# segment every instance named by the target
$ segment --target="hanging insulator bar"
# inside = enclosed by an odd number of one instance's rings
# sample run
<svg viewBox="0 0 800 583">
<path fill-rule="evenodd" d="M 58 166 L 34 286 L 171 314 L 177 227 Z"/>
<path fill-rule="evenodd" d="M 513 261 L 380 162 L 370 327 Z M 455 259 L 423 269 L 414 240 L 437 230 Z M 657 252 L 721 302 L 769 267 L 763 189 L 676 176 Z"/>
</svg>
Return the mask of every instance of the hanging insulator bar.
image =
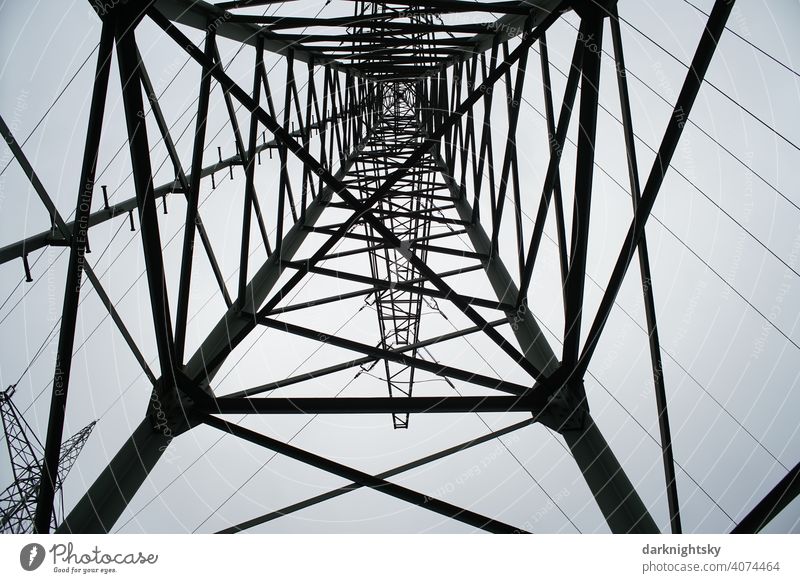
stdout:
<svg viewBox="0 0 800 583">
<path fill-rule="evenodd" d="M 33 281 L 30 270 L 28 259 L 28 254 L 24 254 L 22 257 L 25 274 L 25 281 L 29 283 Z"/>
</svg>

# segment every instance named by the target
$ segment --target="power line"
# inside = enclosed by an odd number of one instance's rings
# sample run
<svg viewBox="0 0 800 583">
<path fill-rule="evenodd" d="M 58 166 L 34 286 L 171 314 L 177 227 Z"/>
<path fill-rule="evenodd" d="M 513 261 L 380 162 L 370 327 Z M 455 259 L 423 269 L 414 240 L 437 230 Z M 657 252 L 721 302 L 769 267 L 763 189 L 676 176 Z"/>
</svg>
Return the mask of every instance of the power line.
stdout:
<svg viewBox="0 0 800 583">
<path fill-rule="evenodd" d="M 749 109 L 725 92 L 712 82 L 706 78 L 703 82 L 711 87 L 750 116 L 793 148 L 800 152 L 800 147 L 780 132 L 774 127 L 768 124 Z M 620 16 L 620 20 L 624 22 L 634 30 L 644 37 L 678 63 L 688 70 L 689 66 L 685 64 L 682 60 L 675 55 L 630 22 Z"/>
<path fill-rule="evenodd" d="M 777 64 L 796 76 L 800 77 L 800 73 L 799 73 L 788 65 L 758 46 L 747 38 L 726 26 L 725 29 L 738 38 Z M 711 15 L 688 0 L 684 0 L 684 2 L 699 12 L 707 17 Z"/>
<path fill-rule="evenodd" d="M 70 78 L 65 86 L 61 90 L 54 100 L 42 115 L 34 127 L 29 133 L 20 145 L 20 148 L 24 146 L 43 122 L 46 117 L 58 102 L 92 56 L 99 46 L 98 42 Z M 0 177 L 7 169 L 14 159 L 13 155 L 12 157 L 0 172 Z"/>
<path fill-rule="evenodd" d="M 672 164 L 668 165 L 695 190 L 721 212 L 726 217 L 743 231 L 755 242 L 782 264 L 787 269 L 791 271 L 796 277 L 800 277 L 800 273 L 792 266 L 779 256 L 768 246 L 757 237 L 739 221 L 703 190 L 683 172 Z M 622 121 L 613 114 L 602 103 L 598 103 L 599 107 L 613 119 L 622 125 Z M 653 153 L 657 153 L 654 148 L 637 134 L 634 131 L 634 137 Z M 553 68 L 563 76 L 567 77 L 566 73 L 553 63 Z M 788 200 L 783 194 L 776 190 L 784 199 Z M 789 201 L 795 208 L 799 208 L 795 204 Z M 526 103 L 530 104 L 526 99 Z"/>
<path fill-rule="evenodd" d="M 687 123 L 694 127 L 731 157 L 738 163 L 797 210 L 800 211 L 800 206 L 796 203 L 771 182 L 739 156 L 736 154 L 691 118 L 688 118 Z M 646 88 L 660 100 L 666 104 L 669 108 L 673 108 L 673 104 L 668 101 L 666 97 L 643 79 L 632 71 L 628 65 L 625 70 L 626 75 L 632 77 Z M 619 123 L 623 122 L 618 118 L 609 110 L 601 104 L 598 104 L 602 109 Z M 616 58 L 603 48 L 602 50 L 603 54 L 614 62 Z M 635 137 L 641 141 L 646 147 L 655 153 L 655 150 L 642 140 L 638 135 L 634 133 Z M 553 63 L 553 67 L 560 73 L 565 76 L 564 72 Z M 577 30 L 572 24 L 566 21 L 573 29 Z"/>
</svg>

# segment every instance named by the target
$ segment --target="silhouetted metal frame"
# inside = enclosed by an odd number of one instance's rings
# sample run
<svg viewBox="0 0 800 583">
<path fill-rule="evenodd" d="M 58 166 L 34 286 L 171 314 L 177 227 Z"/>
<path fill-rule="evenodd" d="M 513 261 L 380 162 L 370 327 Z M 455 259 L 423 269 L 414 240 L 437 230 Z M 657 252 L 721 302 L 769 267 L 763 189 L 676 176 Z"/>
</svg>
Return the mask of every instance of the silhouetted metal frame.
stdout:
<svg viewBox="0 0 800 583">
<path fill-rule="evenodd" d="M 185 313 L 192 259 L 186 260 L 196 222 L 196 193 L 200 178 L 236 164 L 243 165 L 248 176 L 243 225 L 249 225 L 253 209 L 261 220 L 252 185 L 252 161 L 262 150 L 276 148 L 284 154 L 280 201 L 289 200 L 295 224 L 286 235 L 277 237 L 277 245 L 290 245 L 288 256 L 296 249 L 306 225 L 312 225 L 331 193 L 335 191 L 355 214 L 333 230 L 327 240 L 290 281 L 267 300 L 267 295 L 284 267 L 282 247 L 275 262 L 267 261 L 248 284 L 246 271 L 240 278 L 236 306 L 227 301 L 230 311 L 219 325 L 239 321 L 234 334 L 226 330 L 226 339 L 213 338 L 215 331 L 188 362 L 185 371 L 192 384 L 208 385 L 225 357 L 258 324 L 289 327 L 268 317 L 313 266 L 327 256 L 335 243 L 359 221 L 367 222 L 383 238 L 380 244 L 402 248 L 395 235 L 385 227 L 373 207 L 428 152 L 446 145 L 446 160 L 440 161 L 445 170 L 453 169 L 460 143 L 462 170 L 466 169 L 467 147 L 471 148 L 473 164 L 477 164 L 472 106 L 482 96 L 490 104 L 488 88 L 504 76 L 509 97 L 509 137 L 513 138 L 519 107 L 510 105 L 520 95 L 524 79 L 524 63 L 531 46 L 557 17 L 564 3 L 538 23 L 533 31 L 530 10 L 526 13 L 509 6 L 502 33 L 488 34 L 474 26 L 404 25 L 372 19 L 358 26 L 371 26 L 394 34 L 435 31 L 476 32 L 472 42 L 449 43 L 466 47 L 448 60 L 399 58 L 395 63 L 390 58 L 385 66 L 352 64 L 343 68 L 301 44 L 337 39 L 335 35 L 277 35 L 255 25 L 260 19 L 246 16 L 227 18 L 215 26 L 207 37 L 205 54 L 187 40 L 168 20 L 152 6 L 147 13 L 202 66 L 201 104 L 208 99 L 207 81 L 212 75 L 222 86 L 237 140 L 237 156 L 202 169 L 202 138 L 197 136 L 190 177 L 184 176 L 172 146 L 170 153 L 176 169 L 176 181 L 158 189 L 153 188 L 141 88 L 145 87 L 165 141 L 170 141 L 133 39 L 138 18 L 113 22 L 135 181 L 136 198 L 93 215 L 86 208 L 61 230 L 64 241 L 71 245 L 70 273 L 76 273 L 79 279 L 72 298 L 65 297 L 65 313 L 76 311 L 81 264 L 76 258 L 86 250 L 79 236 L 68 242 L 74 226 L 82 229 L 137 207 L 143 244 L 162 377 L 172 376 L 175 385 L 181 360 L 186 317 L 180 317 L 180 345 L 177 356 L 163 274 L 154 196 L 179 186 L 189 196 L 178 314 Z M 407 258 L 443 296 L 449 299 L 475 323 L 475 328 L 484 332 L 537 381 L 533 389 L 499 385 L 513 390 L 517 397 L 496 397 L 470 401 L 462 398 L 420 400 L 420 397 L 404 400 L 409 411 L 514 410 L 524 402 L 526 409 L 554 391 L 553 381 L 581 382 L 635 250 L 639 250 L 640 263 L 648 264 L 643 230 L 733 4 L 730 0 L 716 1 L 673 112 L 644 190 L 639 194 L 632 126 L 624 78 L 618 77 L 635 215 L 586 342 L 581 352 L 578 340 L 587 244 L 600 52 L 589 50 L 579 35 L 557 129 L 552 113 L 552 99 L 548 100 L 548 128 L 555 129 L 556 143 L 551 145 L 551 156 L 538 214 L 526 257 L 518 239 L 522 284 L 516 294 L 516 306 L 524 305 L 550 197 L 555 189 L 560 204 L 558 164 L 579 79 L 582 76 L 580 123 L 573 237 L 568 255 L 563 231 L 563 209 L 558 209 L 561 266 L 568 257 L 568 269 L 565 272 L 564 306 L 567 317 L 563 361 L 552 375 L 544 372 L 557 362 L 553 356 L 545 367 L 532 361 L 526 349 L 521 353 L 495 331 L 495 325 L 487 322 L 471 308 L 469 299 L 454 293 L 439 274 L 428 268 L 410 248 L 403 248 Z M 354 111 L 357 94 L 365 96 L 364 84 L 353 79 L 368 74 L 377 80 L 404 82 L 417 76 L 414 82 L 426 118 L 422 121 L 428 132 L 425 142 L 394 171 L 364 202 L 352 195 L 341 179 L 347 169 L 348 147 L 360 135 L 362 120 Z M 512 527 L 435 500 L 432 505 L 419 494 L 199 412 L 200 421 L 341 475 L 356 476 L 356 481 L 482 528 L 506 532 Z M 325 137 L 322 140 L 321 163 L 309 151 L 312 106 L 318 108 L 316 90 L 309 89 L 304 127 L 291 61 L 295 58 L 309 63 L 310 82 L 314 63 L 325 66 L 323 101 L 331 100 L 332 118 L 345 120 L 343 128 L 334 123 L 326 158 L 334 159 L 334 141 L 342 168 L 333 176 L 325 165 Z M 653 299 L 648 276 L 642 272 L 671 521 L 674 533 L 681 531 Z M 131 483 L 126 492 L 134 492 L 170 440 L 147 434 L 145 421 L 115 458 L 93 488 L 111 479 L 117 483 L 117 474 Z M 246 409 L 290 412 L 305 405 L 310 412 L 385 411 L 398 406 L 391 400 L 344 404 L 341 399 L 263 400 L 240 397 L 211 398 L 203 405 L 219 412 L 244 411 Z M 255 44 L 258 49 L 253 94 L 250 96 L 221 71 L 212 31 L 224 31 L 224 36 Z M 105 19 L 81 183 L 92 186 L 97 149 L 88 145 L 98 142 L 111 47 L 111 18 Z M 262 61 L 258 62 L 263 48 L 286 54 L 289 62 L 283 125 L 276 120 Z M 488 238 L 489 249 L 477 249 L 489 262 L 500 261 L 494 257 L 509 172 L 517 176 L 515 146 L 506 147 L 498 194 L 490 180 L 490 195 L 492 197 L 492 237 Z M 597 463 L 608 448 L 589 416 L 581 435 L 565 437 L 580 465 Z M 796 467 L 746 519 L 760 526 L 784 506 L 789 492 L 796 496 Z M 45 454 L 46 468 L 43 477 L 49 476 L 56 445 L 60 445 L 66 394 L 62 400 L 54 393 Z M 300 226 L 288 180 L 284 180 L 285 162 L 289 150 L 304 162 L 301 216 L 303 220 Z M 224 9 L 199 2 L 175 20 L 197 26 L 202 19 L 204 28 L 212 22 L 211 16 L 225 15 Z M 328 335 L 324 341 L 348 346 L 372 359 L 407 359 L 396 351 L 384 351 Z M 52 234 L 41 234 L 0 250 L 0 261 L 25 255 L 26 242 L 39 246 L 57 243 Z M 52 510 L 52 480 L 43 479 L 37 508 L 37 531 L 46 532 L 45 519 Z M 602 35 L 603 15 L 598 7 L 583 5 L 581 31 L 598 38 Z M 246 151 L 232 111 L 231 96 L 252 111 Z M 510 53 L 504 46 L 504 62 L 496 64 L 498 46 L 514 29 L 507 23 L 516 22 L 524 32 L 519 46 Z M 117 509 L 103 519 L 97 514 L 95 528 L 108 529 L 128 499 L 111 494 L 111 505 Z M 136 471 L 124 457 L 149 442 L 148 462 Z M 307 208 L 305 186 L 311 170 L 320 177 L 319 193 Z M 471 94 L 460 102 L 460 84 L 456 85 L 464 63 L 472 80 Z M 355 40 L 376 44 L 380 38 L 382 50 L 397 47 L 399 51 L 405 45 L 387 40 L 382 35 L 365 34 Z M 475 208 L 468 209 L 467 231 L 477 225 L 480 166 L 476 165 Z M 258 124 L 263 124 L 276 137 L 270 144 L 255 145 Z M 617 21 L 611 22 L 618 65 L 625 69 Z M 451 111 L 446 95 L 446 63 L 454 64 Z M 175 10 L 186 4 L 184 0 L 158 0 L 167 13 L 176 18 Z M 268 300 L 257 314 L 241 311 L 246 293 L 252 293 L 252 307 Z M 62 326 L 59 354 L 74 335 L 74 324 Z M 491 133 L 484 127 L 478 157 L 491 152 Z M 294 103 L 300 125 L 299 133 L 288 129 L 289 106 Z M 270 115 L 258 105 L 260 76 L 269 99 Z M 457 12 L 469 8 L 462 2 L 427 2 Z M 292 325 L 294 333 L 321 338 L 320 332 Z M 632 485 L 620 483 L 623 498 L 638 497 Z M 478 54 L 482 62 L 483 82 L 475 88 Z M 589 439 L 594 444 L 580 454 L 575 449 L 577 443 Z M 328 120 L 321 119 L 317 110 L 317 129 L 324 136 Z M 57 361 L 55 387 L 68 359 Z M 438 371 L 463 376 L 466 371 L 439 366 Z M 603 470 L 610 474 L 622 472 L 617 461 Z M 517 62 L 517 78 L 512 92 L 510 69 Z M 341 69 L 346 75 L 343 89 L 336 75 L 330 73 Z M 484 52 L 492 47 L 491 65 L 487 72 Z M 546 45 L 542 45 L 542 72 L 547 71 Z M 537 338 L 542 336 L 532 317 L 533 325 L 525 325 Z M 606 514 L 613 531 L 635 516 L 631 516 L 614 526 Z M 464 202 L 462 183 L 454 200 Z M 78 506 L 86 519 L 86 497 Z M 467 129 L 465 134 L 459 121 L 466 115 Z M 521 240 L 520 217 L 517 215 L 517 235 Z M 646 518 L 652 522 L 646 509 L 637 522 Z M 87 185 L 82 196 L 91 196 L 91 188 Z M 112 302 L 104 302 L 114 317 Z M 519 200 L 519 185 L 514 186 L 516 200 Z M 347 26 L 353 21 L 344 20 L 336 25 Z M 210 244 L 205 246 L 214 265 Z M 66 521 L 64 530 L 71 530 L 71 520 Z M 206 116 L 198 116 L 198 130 Z M 472 54 L 471 66 L 463 60 Z M 415 364 L 430 367 L 426 360 Z M 243 235 L 242 255 L 247 241 Z M 222 282 L 220 286 L 224 296 L 227 293 Z M 507 305 L 496 306 L 508 312 Z M 85 527 L 92 522 L 75 523 Z M 151 448 L 158 444 L 158 454 Z M 212 348 L 211 355 L 202 349 Z M 609 13 L 616 18 L 615 8 Z"/>
<path fill-rule="evenodd" d="M 638 255 L 648 336 L 661 442 L 662 458 L 664 469 L 671 530 L 673 534 L 680 534 L 682 530 L 670 425 L 668 412 L 666 390 L 657 321 L 651 269 L 646 237 L 644 232 L 638 245 Z M 641 197 L 638 166 L 630 103 L 627 84 L 627 75 L 617 8 L 615 4 L 611 9 L 610 25 L 612 34 L 622 118 L 631 192 L 634 212 Z"/>
<path fill-rule="evenodd" d="M 38 533 L 49 533 L 54 506 L 54 500 L 62 442 L 68 392 L 82 277 L 89 225 L 89 217 L 94 184 L 109 74 L 115 23 L 107 21 L 103 23 L 90 109 L 87 135 L 84 150 L 75 215 L 75 228 L 70 231 L 70 252 L 55 367 L 55 371 L 44 448 L 44 455 L 33 529 Z"/>
</svg>

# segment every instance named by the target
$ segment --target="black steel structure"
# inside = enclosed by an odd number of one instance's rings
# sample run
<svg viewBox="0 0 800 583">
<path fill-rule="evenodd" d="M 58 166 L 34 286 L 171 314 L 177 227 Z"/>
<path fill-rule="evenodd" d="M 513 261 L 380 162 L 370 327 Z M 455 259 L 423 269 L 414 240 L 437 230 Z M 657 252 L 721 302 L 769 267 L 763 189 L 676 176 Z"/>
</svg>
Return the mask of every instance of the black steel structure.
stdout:
<svg viewBox="0 0 800 583">
<path fill-rule="evenodd" d="M 37 496 L 42 478 L 43 448 L 35 433 L 25 420 L 23 415 L 12 401 L 16 387 L 12 386 L 0 393 L 0 414 L 11 461 L 13 482 L 0 493 L 0 533 L 29 533 L 33 531 Z M 64 515 L 63 502 L 60 495 L 64 480 L 71 469 L 96 424 L 92 422 L 64 442 L 59 453 L 59 463 L 54 489 L 54 495 L 57 499 L 50 521 L 51 528 L 56 528 L 63 520 Z"/>
<path fill-rule="evenodd" d="M 92 1 L 102 27 L 74 220 L 64 221 L 6 123 L 0 122 L 3 136 L 52 218 L 52 228 L 0 249 L 0 261 L 27 261 L 27 255 L 46 246 L 68 246 L 69 259 L 47 431 L 40 458 L 15 482 L 36 505 L 28 524 L 34 532 L 109 532 L 172 440 L 202 424 L 349 480 L 345 487 L 226 529 L 234 533 L 364 486 L 490 532 L 519 532 L 523 529 L 390 482 L 390 477 L 536 422 L 561 434 L 611 531 L 619 533 L 657 533 L 656 523 L 593 419 L 582 382 L 631 262 L 638 260 L 650 349 L 666 498 L 673 534 L 683 530 L 645 227 L 734 4 L 732 0 L 715 1 L 651 166 L 643 169 L 638 162 L 616 0 L 545 0 L 470 2 L 464 0 L 352 1 L 352 17 L 312 18 L 260 15 L 274 1 L 242 0 L 211 4 L 197 0 Z M 76 322 L 84 272 L 152 385 L 152 397 L 140 424 L 81 499 L 56 525 L 53 518 L 60 483 L 91 429 L 64 440 Z M 530 419 L 375 476 L 232 422 L 229 415 L 381 414 L 399 431 L 411 427 L 417 414 L 505 412 L 530 412 Z M 633 214 L 598 310 L 584 308 L 601 68 L 604 50 L 614 51 Z M 92 268 L 88 253 L 91 228 L 108 221 L 127 221 L 139 231 L 159 366 L 152 370 Z M 264 327 L 359 355 L 349 360 L 226 395 L 215 392 L 215 375 L 241 344 Z M 145 20 L 202 69 L 197 95 L 191 162 L 185 167 L 137 45 L 137 31 Z M 225 280 L 200 211 L 200 184 L 214 183 L 235 170 L 245 176 L 240 231 L 235 234 L 241 257 L 234 286 Z M 135 195 L 112 205 L 95 178 L 108 84 L 121 83 Z M 528 296 L 548 216 L 556 216 L 564 319 L 563 348 L 554 351 L 536 318 Z M 541 67 L 550 147 L 546 174 L 541 185 L 521 184 L 517 140 L 523 87 L 530 67 Z M 297 323 L 304 310 L 360 297 L 377 313 L 378 344 L 317 328 L 312 319 Z M 451 339 L 481 334 L 513 362 L 516 370 L 493 376 L 435 360 L 428 350 Z M 194 269 L 199 261 L 207 262 L 227 310 L 194 351 L 186 339 Z M 271 391 L 359 367 L 384 387 L 382 396 L 350 398 L 325 396 L 269 397 Z M 563 96 L 552 95 L 547 30 L 568 12 L 580 18 Z M 168 282 L 157 205 L 179 195 L 186 203 L 179 275 Z M 236 154 L 209 164 L 204 157 L 212 85 L 222 92 Z M 797 494 L 797 467 L 738 529 L 757 531 Z M 413 390 L 421 372 L 482 388 L 481 396 L 420 396 Z M 244 86 L 229 75 L 219 55 L 218 39 L 239 43 L 252 57 L 251 85 Z M 426 336 L 424 312 L 444 303 L 456 309 L 472 323 L 449 334 Z M 362 288 L 292 303 L 292 294 L 312 276 L 358 284 Z M 574 186 L 561 179 L 560 165 L 571 120 L 579 125 Z M 156 186 L 150 147 L 162 141 L 174 170 L 174 180 Z M 280 167 L 277 192 L 266 192 L 255 178 L 262 156 L 276 157 Z M 466 274 L 482 277 L 493 293 L 467 292 L 457 282 Z M 264 54 L 277 54 L 285 62 L 285 77 L 267 71 Z M 497 250 L 510 240 L 517 252 L 514 265 L 506 265 Z M 536 209 L 534 228 L 526 233 L 522 225 L 522 205 Z M 494 129 L 491 108 L 502 108 L 505 124 Z M 451 270 L 432 267 L 434 258 L 452 258 Z M 265 260 L 253 260 L 253 240 L 264 246 Z M 453 20 L 465 12 L 479 15 L 481 22 Z M 368 267 L 368 274 L 349 268 L 356 259 Z M 495 159 L 493 143 L 504 144 L 502 159 Z M 312 254 L 300 254 L 311 240 L 319 242 Z M 338 252 L 341 240 L 357 245 Z M 608 22 L 612 38 L 602 38 Z"/>
</svg>

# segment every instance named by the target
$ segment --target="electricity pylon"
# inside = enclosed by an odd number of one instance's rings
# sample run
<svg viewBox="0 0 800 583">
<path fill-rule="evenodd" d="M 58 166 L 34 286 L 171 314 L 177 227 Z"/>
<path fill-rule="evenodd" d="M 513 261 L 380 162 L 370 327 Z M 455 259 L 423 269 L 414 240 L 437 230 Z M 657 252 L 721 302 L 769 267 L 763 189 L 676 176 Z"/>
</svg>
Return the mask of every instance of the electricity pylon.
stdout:
<svg viewBox="0 0 800 583">
<path fill-rule="evenodd" d="M 15 389 L 13 385 L 0 393 L 0 415 L 3 425 L 5 440 L 8 448 L 13 478 L 13 482 L 0 493 L 0 533 L 29 533 L 33 532 L 36 497 L 41 478 L 43 455 L 43 447 L 36 435 L 12 400 Z M 61 447 L 56 490 L 58 502 L 51 520 L 51 527 L 55 528 L 64 519 L 63 502 L 60 495 L 64 480 L 71 469 L 95 426 L 95 422 L 92 422 L 65 441 Z"/>
<path fill-rule="evenodd" d="M 454 0 L 347 2 L 353 14 L 332 18 L 258 15 L 249 10 L 272 2 L 239 0 L 214 5 L 194 0 L 150 0 L 146 2 L 92 2 L 102 26 L 75 220 L 64 222 L 5 122 L 0 129 L 52 218 L 52 228 L 0 250 L 1 261 L 22 258 L 28 275 L 27 253 L 48 245 L 68 245 L 70 257 L 41 483 L 36 490 L 36 531 L 48 532 L 56 493 L 81 276 L 85 272 L 153 388 L 143 421 L 56 530 L 60 532 L 109 532 L 173 439 L 202 424 L 350 480 L 348 486 L 229 528 L 240 530 L 364 486 L 491 532 L 519 532 L 518 527 L 388 481 L 389 477 L 538 422 L 560 433 L 612 532 L 658 532 L 655 521 L 592 418 L 582 382 L 632 259 L 638 256 L 650 347 L 670 529 L 682 530 L 645 226 L 734 2 L 718 0 L 708 18 L 646 182 L 640 183 L 616 1 L 546 0 L 477 3 Z M 409 427 L 409 416 L 443 413 L 525 412 L 524 421 L 375 476 L 224 419 L 222 415 L 384 414 L 400 429 Z M 611 30 L 633 206 L 632 219 L 598 310 L 592 315 L 583 310 L 601 64 L 605 23 Z M 88 228 L 119 217 L 133 221 L 137 213 L 159 366 L 152 370 L 85 256 Z M 225 395 L 216 392 L 217 373 L 246 339 L 264 327 L 358 354 L 350 360 Z M 199 68 L 195 128 L 190 163 L 183 161 L 137 45 L 136 32 L 145 19 Z M 135 195 L 114 204 L 92 204 L 110 64 L 117 56 Z M 234 289 L 229 289 L 201 215 L 200 191 L 237 168 L 244 174 L 239 256 Z M 547 171 L 541 187 L 521 184 L 518 153 L 519 113 L 532 47 L 540 54 L 548 131 Z M 557 230 L 564 322 L 563 347 L 557 355 L 541 330 L 528 297 L 546 221 L 553 214 Z M 383 369 L 384 394 L 358 398 L 258 396 L 361 366 L 372 371 Z M 187 324 L 198 236 L 225 308 L 216 323 L 187 353 Z M 378 343 L 317 328 L 313 317 L 297 323 L 307 310 L 321 306 L 334 310 L 353 298 L 363 298 L 377 311 Z M 178 196 L 186 200 L 181 261 L 176 271 L 176 305 L 170 306 L 156 199 Z M 550 82 L 546 32 L 568 11 L 581 19 L 558 115 Z M 482 337 L 512 363 L 494 376 L 432 357 L 430 351 L 450 340 L 472 335 Z M 225 104 L 236 154 L 210 164 L 203 161 L 213 80 Z M 252 58 L 252 86 L 248 91 L 228 75 L 218 52 L 218 39 L 239 43 Z M 423 306 L 448 306 L 471 324 L 426 339 Z M 421 373 L 484 391 L 476 396 L 420 396 L 412 390 Z M 151 115 L 175 173 L 169 182 L 155 187 L 147 119 Z M 291 294 L 314 275 L 360 284 L 363 288 L 331 295 L 322 284 L 314 300 L 294 302 Z M 579 124 L 572 198 L 558 171 L 572 116 Z M 277 154 L 278 188 L 267 192 L 258 169 L 264 153 Z M 754 524 L 762 524 L 789 502 L 780 484 L 770 495 L 778 502 L 755 509 Z M 464 288 L 456 279 L 465 274 L 480 275 L 495 297 Z M 286 68 L 282 78 L 264 66 L 265 54 L 276 54 Z M 522 229 L 522 205 L 536 209 L 532 232 Z M 203 31 L 205 40 L 198 46 L 177 25 Z M 464 12 L 476 12 L 485 20 L 466 24 L 452 18 Z M 251 261 L 254 237 L 267 253 L 262 263 Z M 515 252 L 508 268 L 500 248 L 510 240 Z M 492 103 L 506 122 L 500 131 L 493 126 Z M 247 127 L 240 127 L 239 106 L 247 112 Z M 573 204 L 569 229 L 564 208 Z M 356 262 L 368 267 L 369 275 L 356 271 Z M 440 268 L 447 257 L 456 267 Z M 492 153 L 499 142 L 502 160 Z"/>
</svg>

